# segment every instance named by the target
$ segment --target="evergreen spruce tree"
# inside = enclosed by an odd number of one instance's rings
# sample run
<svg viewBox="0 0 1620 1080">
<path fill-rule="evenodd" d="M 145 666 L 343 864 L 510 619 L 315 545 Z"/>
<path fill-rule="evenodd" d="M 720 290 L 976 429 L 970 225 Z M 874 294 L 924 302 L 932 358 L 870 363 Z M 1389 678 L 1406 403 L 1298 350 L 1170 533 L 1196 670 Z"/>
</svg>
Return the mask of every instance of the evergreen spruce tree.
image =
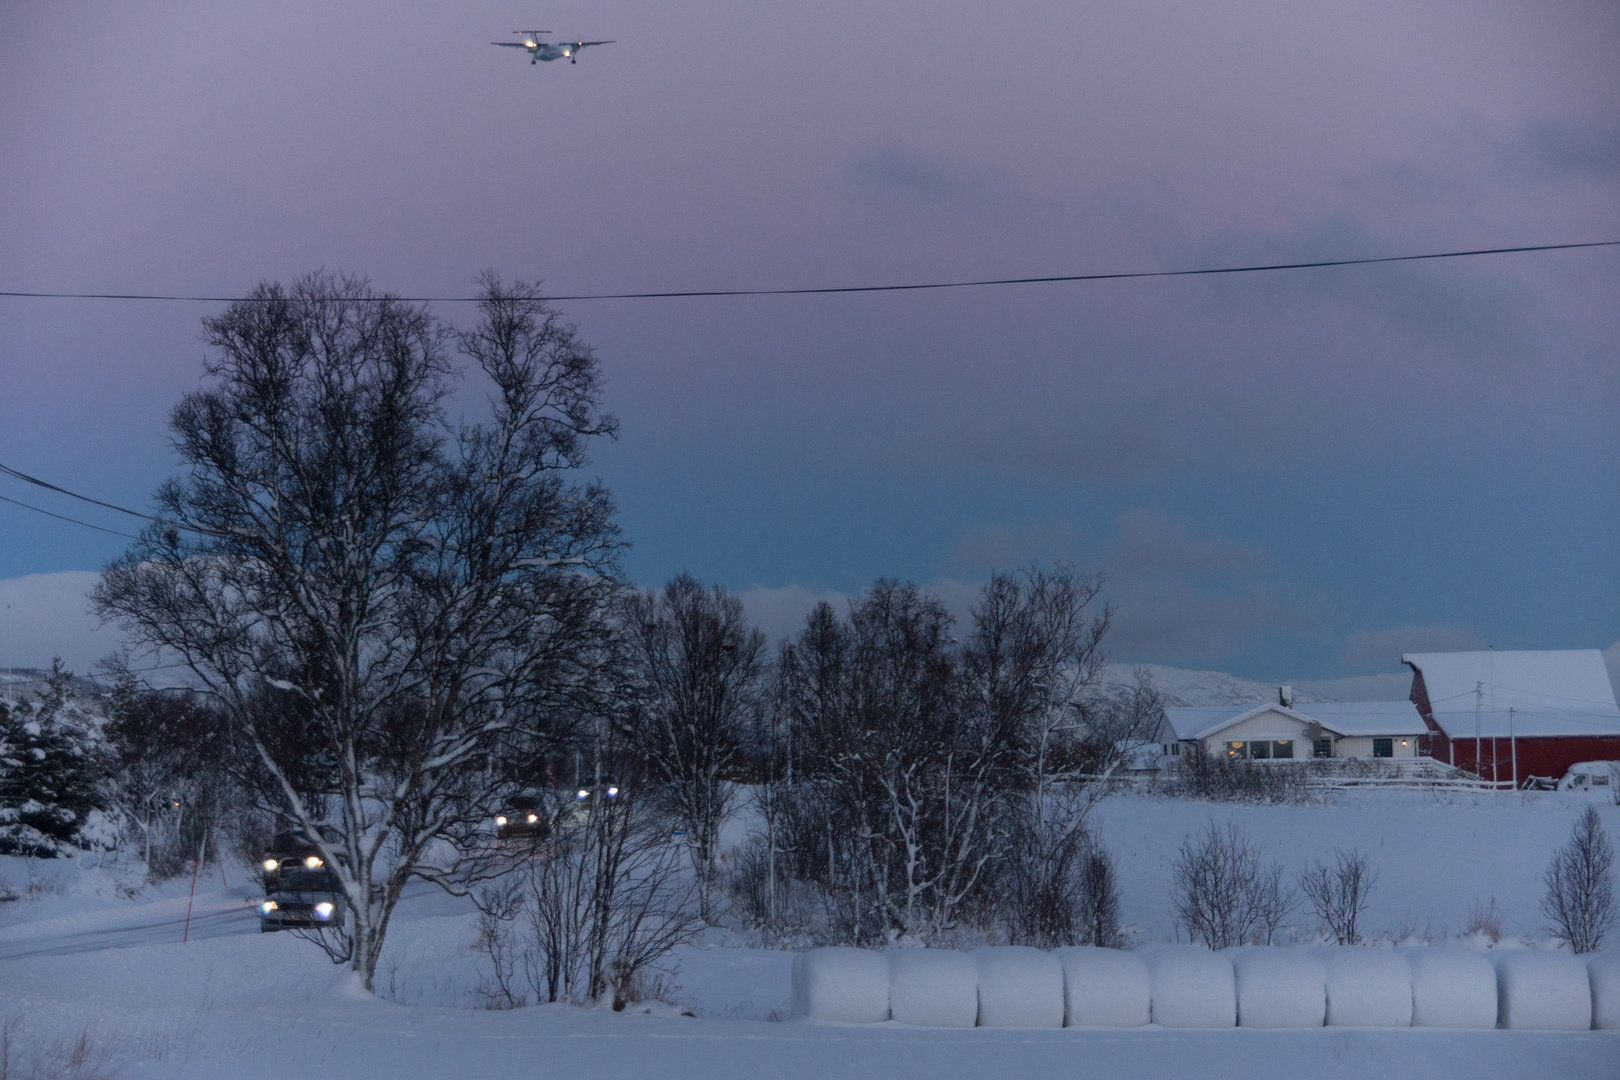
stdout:
<svg viewBox="0 0 1620 1080">
<path fill-rule="evenodd" d="M 75 706 L 71 672 L 65 671 L 58 657 L 47 680 L 47 691 L 39 701 L 0 706 L 0 854 L 53 858 L 78 842 L 81 830 L 100 800 L 97 792 L 98 760 L 88 727 Z"/>
</svg>

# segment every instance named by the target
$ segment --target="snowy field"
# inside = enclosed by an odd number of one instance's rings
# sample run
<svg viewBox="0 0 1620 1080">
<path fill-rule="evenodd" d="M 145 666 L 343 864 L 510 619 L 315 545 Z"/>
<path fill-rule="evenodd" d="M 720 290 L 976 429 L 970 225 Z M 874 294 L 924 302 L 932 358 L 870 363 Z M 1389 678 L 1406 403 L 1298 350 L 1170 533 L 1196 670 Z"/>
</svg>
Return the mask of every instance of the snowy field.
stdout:
<svg viewBox="0 0 1620 1080">
<path fill-rule="evenodd" d="M 509 1076 L 810 1077 L 1062 1076 L 1343 1077 L 1620 1077 L 1620 1034 L 1347 1029 L 1292 1031 L 922 1030 L 889 1023 L 856 1028 L 788 1021 L 791 953 L 744 947 L 741 934 L 715 931 L 703 945 L 680 950 L 653 1014 L 542 1007 L 498 1013 L 477 1008 L 481 966 L 470 907 L 427 886 L 414 886 L 395 919 L 375 998 L 358 993 L 315 947 L 288 934 L 261 935 L 246 903 L 254 894 L 244 867 L 199 880 L 188 942 L 182 945 L 189 879 L 123 894 L 118 871 L 85 862 L 0 859 L 0 873 L 23 898 L 0 906 L 0 1017 L 9 1033 L 12 1076 L 226 1077 L 505 1077 Z M 1181 838 L 1210 821 L 1236 820 L 1289 871 L 1338 847 L 1360 847 L 1381 873 L 1366 925 L 1389 939 L 1457 938 L 1474 908 L 1496 900 L 1505 949 L 1544 945 L 1537 903 L 1547 854 L 1566 839 L 1582 798 L 1558 794 L 1454 796 L 1383 793 L 1343 796 L 1327 807 L 1236 807 L 1121 796 L 1101 807 L 1102 833 L 1120 862 L 1125 917 L 1139 941 L 1168 940 L 1170 866 Z M 1604 806 L 1605 827 L 1620 835 L 1620 808 Z"/>
</svg>

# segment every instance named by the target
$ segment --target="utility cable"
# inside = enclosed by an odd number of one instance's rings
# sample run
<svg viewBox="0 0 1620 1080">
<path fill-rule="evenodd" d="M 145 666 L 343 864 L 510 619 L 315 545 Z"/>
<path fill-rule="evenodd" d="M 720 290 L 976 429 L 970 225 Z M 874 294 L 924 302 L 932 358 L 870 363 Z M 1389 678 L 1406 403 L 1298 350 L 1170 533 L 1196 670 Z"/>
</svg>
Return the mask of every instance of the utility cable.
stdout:
<svg viewBox="0 0 1620 1080">
<path fill-rule="evenodd" d="M 1116 272 L 880 285 L 758 289 L 689 290 L 627 293 L 602 293 L 546 296 L 549 301 L 625 300 L 684 298 L 814 295 L 916 291 L 996 286 L 1221 275 L 1437 260 L 1478 256 L 1619 246 L 1620 239 L 1573 243 L 1529 245 L 1405 255 L 1157 271 Z M 193 296 L 160 294 L 0 291 L 0 297 L 105 300 L 171 301 L 218 303 L 287 301 L 288 297 Z M 374 302 L 451 303 L 476 303 L 486 299 L 480 296 L 414 297 L 379 295 L 351 299 Z"/>
<path fill-rule="evenodd" d="M 140 537 L 82 521 L 39 508 L 5 496 L 0 495 L 1 501 L 64 521 L 114 535 L 134 540 Z"/>
<path fill-rule="evenodd" d="M 229 537 L 233 534 L 182 523 L 125 508 L 121 506 L 79 494 L 32 476 L 0 463 L 0 473 L 54 492 L 98 506 L 169 527 L 195 533 L 220 537 Z"/>
</svg>

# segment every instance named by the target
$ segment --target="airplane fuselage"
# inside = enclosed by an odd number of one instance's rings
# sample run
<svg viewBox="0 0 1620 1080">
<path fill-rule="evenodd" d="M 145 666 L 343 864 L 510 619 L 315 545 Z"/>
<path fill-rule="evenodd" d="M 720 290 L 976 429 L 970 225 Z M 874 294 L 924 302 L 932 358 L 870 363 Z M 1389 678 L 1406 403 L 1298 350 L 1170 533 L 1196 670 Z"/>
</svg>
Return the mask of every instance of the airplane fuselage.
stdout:
<svg viewBox="0 0 1620 1080">
<path fill-rule="evenodd" d="M 552 44 L 539 44 L 528 49 L 531 59 L 531 63 L 538 61 L 550 62 L 559 59 L 568 59 L 572 61 L 575 50 L 572 46 L 568 46 Z"/>
</svg>

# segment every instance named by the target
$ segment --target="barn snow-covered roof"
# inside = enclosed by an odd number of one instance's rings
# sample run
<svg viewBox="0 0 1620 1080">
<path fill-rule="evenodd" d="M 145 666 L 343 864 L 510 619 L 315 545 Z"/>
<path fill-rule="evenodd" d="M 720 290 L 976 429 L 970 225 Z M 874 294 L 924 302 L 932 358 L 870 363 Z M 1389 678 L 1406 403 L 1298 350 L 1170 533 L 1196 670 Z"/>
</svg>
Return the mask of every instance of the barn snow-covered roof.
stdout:
<svg viewBox="0 0 1620 1080">
<path fill-rule="evenodd" d="M 1620 712 L 1601 652 L 1595 650 L 1497 651 L 1404 654 L 1401 660 L 1421 674 L 1434 719 L 1449 737 L 1464 738 L 1476 735 L 1476 705 L 1479 734 L 1485 736 L 1565 736 L 1620 735 Z"/>
<path fill-rule="evenodd" d="M 1409 702 L 1341 702 L 1298 704 L 1286 707 L 1273 703 L 1254 705 L 1199 707 L 1166 707 L 1165 720 L 1178 741 L 1206 738 L 1251 717 L 1270 711 L 1291 717 L 1305 724 L 1315 721 L 1331 732 L 1343 736 L 1407 736 L 1424 734 L 1427 730 L 1416 708 Z"/>
</svg>

